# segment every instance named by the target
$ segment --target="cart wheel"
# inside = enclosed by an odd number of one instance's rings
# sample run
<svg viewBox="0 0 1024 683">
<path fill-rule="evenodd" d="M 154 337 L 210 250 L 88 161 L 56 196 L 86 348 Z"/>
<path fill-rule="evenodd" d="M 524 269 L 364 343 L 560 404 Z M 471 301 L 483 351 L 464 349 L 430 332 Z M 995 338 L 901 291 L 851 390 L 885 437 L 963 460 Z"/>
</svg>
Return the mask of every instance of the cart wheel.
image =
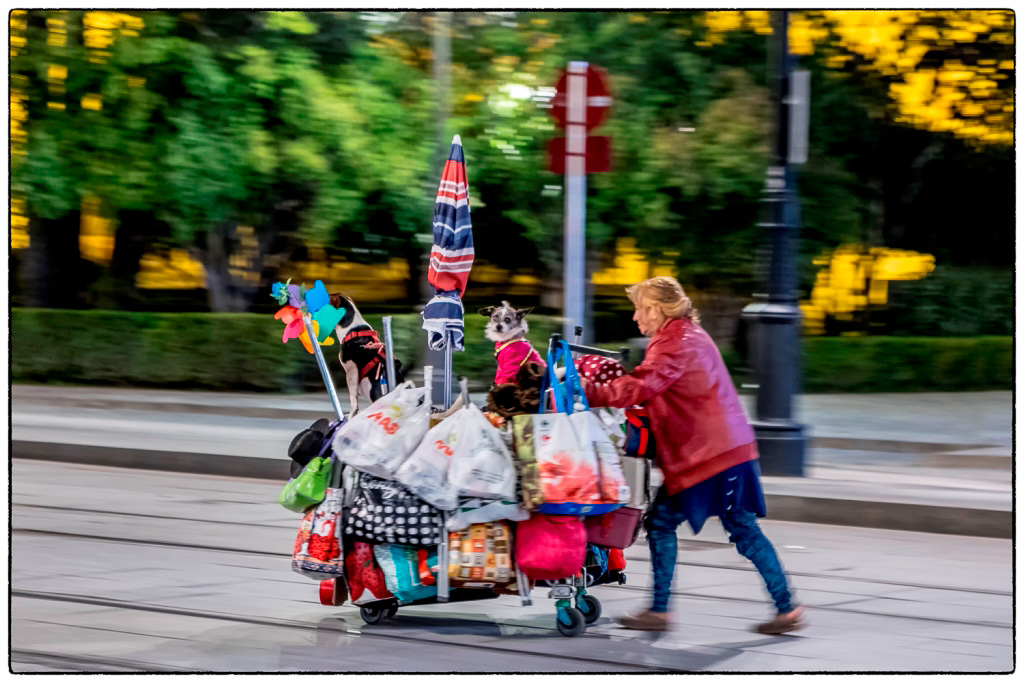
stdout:
<svg viewBox="0 0 1024 683">
<path fill-rule="evenodd" d="M 379 623 L 385 619 L 387 615 L 387 608 L 383 607 L 361 606 L 360 609 L 360 615 L 366 624 L 373 625 Z"/>
<path fill-rule="evenodd" d="M 398 608 L 398 604 L 390 604 L 385 610 L 385 617 L 383 618 L 389 619 L 393 618 L 397 614 Z"/>
<path fill-rule="evenodd" d="M 586 624 L 593 624 L 600 618 L 602 611 L 602 607 L 600 601 L 592 595 L 586 594 L 577 603 L 577 608 L 582 614 Z"/>
<path fill-rule="evenodd" d="M 583 614 L 577 609 L 573 607 L 559 608 L 558 615 L 556 621 L 557 629 L 563 636 L 570 637 L 574 637 L 582 633 L 586 626 Z"/>
<path fill-rule="evenodd" d="M 328 579 L 320 582 L 319 591 L 319 597 L 322 605 L 331 606 L 339 606 L 343 604 L 347 596 L 347 592 L 344 583 L 339 584 L 337 579 Z"/>
</svg>

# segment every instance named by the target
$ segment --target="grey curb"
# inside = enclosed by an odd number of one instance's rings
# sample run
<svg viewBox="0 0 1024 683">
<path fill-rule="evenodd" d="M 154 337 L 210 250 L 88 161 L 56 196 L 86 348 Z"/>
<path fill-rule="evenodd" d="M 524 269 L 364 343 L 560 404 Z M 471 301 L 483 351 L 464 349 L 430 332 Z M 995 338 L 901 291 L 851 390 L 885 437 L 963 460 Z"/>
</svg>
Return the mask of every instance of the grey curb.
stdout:
<svg viewBox="0 0 1024 683">
<path fill-rule="evenodd" d="M 765 493 L 770 519 L 810 523 L 1001 538 L 1013 538 L 1013 516 L 1011 511 L 860 500 L 772 494 L 769 488 Z M 290 460 L 240 456 L 134 449 L 15 440 L 11 442 L 11 453 L 14 458 L 163 471 L 169 471 L 274 480 L 284 483 L 289 477 Z"/>
</svg>

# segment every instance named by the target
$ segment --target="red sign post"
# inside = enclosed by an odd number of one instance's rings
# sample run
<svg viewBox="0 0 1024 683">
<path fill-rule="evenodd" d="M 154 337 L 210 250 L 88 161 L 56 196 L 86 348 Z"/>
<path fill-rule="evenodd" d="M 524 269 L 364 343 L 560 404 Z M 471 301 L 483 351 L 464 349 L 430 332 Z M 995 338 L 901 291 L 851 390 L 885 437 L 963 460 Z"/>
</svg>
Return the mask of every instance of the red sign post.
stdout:
<svg viewBox="0 0 1024 683">
<path fill-rule="evenodd" d="M 574 339 L 573 328 L 578 325 L 588 331 L 586 310 L 585 221 L 586 173 L 610 170 L 610 138 L 601 136 L 588 136 L 589 132 L 599 126 L 607 117 L 612 100 L 604 70 L 584 62 L 570 62 L 559 78 L 552 106 L 552 114 L 560 126 L 566 129 L 566 137 L 551 140 L 549 144 L 550 170 L 565 175 L 565 215 L 563 288 L 564 296 L 564 339 Z"/>
</svg>

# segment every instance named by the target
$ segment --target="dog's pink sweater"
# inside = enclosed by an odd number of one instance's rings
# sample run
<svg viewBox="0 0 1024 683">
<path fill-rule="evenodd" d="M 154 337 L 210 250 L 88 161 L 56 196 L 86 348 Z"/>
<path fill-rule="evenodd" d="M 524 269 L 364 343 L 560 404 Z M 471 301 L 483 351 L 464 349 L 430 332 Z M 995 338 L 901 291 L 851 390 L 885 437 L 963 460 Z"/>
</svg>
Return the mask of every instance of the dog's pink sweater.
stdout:
<svg viewBox="0 0 1024 683">
<path fill-rule="evenodd" d="M 515 378 L 521 366 L 530 361 L 537 362 L 546 368 L 546 364 L 540 355 L 532 346 L 528 340 L 522 339 L 514 340 L 496 343 L 495 355 L 498 367 L 495 379 L 495 384 L 504 384 L 515 383 Z"/>
</svg>

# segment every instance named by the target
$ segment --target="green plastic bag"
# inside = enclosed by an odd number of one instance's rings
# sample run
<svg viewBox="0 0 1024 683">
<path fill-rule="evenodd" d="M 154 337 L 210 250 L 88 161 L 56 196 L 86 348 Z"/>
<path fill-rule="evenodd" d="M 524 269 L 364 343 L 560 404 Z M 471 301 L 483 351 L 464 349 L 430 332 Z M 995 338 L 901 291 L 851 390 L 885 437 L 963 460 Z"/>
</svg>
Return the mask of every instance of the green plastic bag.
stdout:
<svg viewBox="0 0 1024 683">
<path fill-rule="evenodd" d="M 309 508 L 322 502 L 325 497 L 332 470 L 331 457 L 318 457 L 313 459 L 308 463 L 299 475 L 289 481 L 281 492 L 279 499 L 280 504 L 287 509 L 294 512 L 303 513 Z"/>
</svg>

